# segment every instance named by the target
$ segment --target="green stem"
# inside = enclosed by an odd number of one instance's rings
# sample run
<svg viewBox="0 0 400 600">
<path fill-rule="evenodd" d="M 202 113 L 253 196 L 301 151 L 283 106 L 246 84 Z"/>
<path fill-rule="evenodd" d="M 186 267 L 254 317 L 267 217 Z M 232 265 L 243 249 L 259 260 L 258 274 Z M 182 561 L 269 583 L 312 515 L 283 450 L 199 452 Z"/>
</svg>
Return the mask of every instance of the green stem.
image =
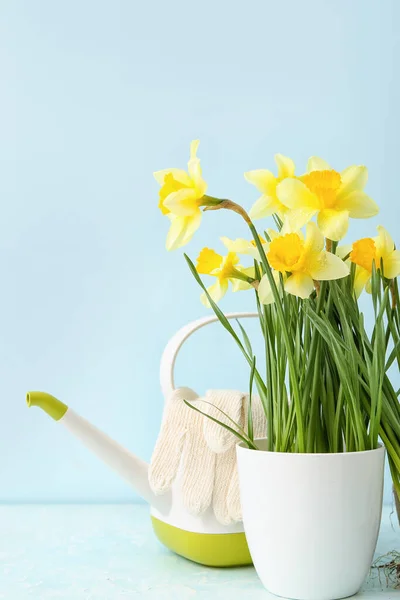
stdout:
<svg viewBox="0 0 400 600">
<path fill-rule="evenodd" d="M 313 366 L 314 373 L 311 397 L 310 419 L 308 424 L 307 447 L 307 452 L 311 454 L 314 450 L 316 441 L 316 430 L 318 422 L 318 417 L 320 405 L 319 401 L 321 381 L 321 367 L 320 363 L 321 359 L 321 340 L 319 334 L 318 336 L 317 349 L 315 359 Z"/>
<path fill-rule="evenodd" d="M 281 299 L 268 261 L 257 231 L 250 220 L 245 220 L 248 224 L 257 248 L 260 254 L 261 260 L 270 284 L 273 294 L 280 325 L 286 348 L 291 384 L 292 385 L 298 429 L 298 444 L 300 453 L 304 453 L 306 448 L 305 443 L 304 425 L 302 411 L 301 399 L 298 381 L 298 375 L 296 371 L 293 351 L 286 323 L 285 315 L 282 308 Z"/>
</svg>

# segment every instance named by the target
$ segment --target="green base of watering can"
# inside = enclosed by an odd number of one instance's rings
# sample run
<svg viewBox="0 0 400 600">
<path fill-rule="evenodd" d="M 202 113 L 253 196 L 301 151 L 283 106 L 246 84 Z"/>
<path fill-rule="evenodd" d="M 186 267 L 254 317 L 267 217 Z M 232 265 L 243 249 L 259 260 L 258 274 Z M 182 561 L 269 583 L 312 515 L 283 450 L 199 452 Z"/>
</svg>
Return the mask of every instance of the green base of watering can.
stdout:
<svg viewBox="0 0 400 600">
<path fill-rule="evenodd" d="M 229 567 L 251 565 L 252 561 L 244 533 L 214 534 L 210 534 L 190 532 L 173 526 L 162 521 L 152 516 L 151 518 L 154 531 L 160 542 L 172 551 L 192 561 L 206 566 L 219 567 Z"/>
</svg>

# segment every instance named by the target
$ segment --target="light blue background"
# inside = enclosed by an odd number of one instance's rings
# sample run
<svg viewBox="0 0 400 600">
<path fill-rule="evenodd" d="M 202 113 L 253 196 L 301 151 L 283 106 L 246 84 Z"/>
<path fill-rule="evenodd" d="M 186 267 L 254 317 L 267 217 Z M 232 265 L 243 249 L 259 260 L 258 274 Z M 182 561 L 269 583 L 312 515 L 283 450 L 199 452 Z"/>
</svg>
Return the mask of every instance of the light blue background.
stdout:
<svg viewBox="0 0 400 600">
<path fill-rule="evenodd" d="M 157 186 L 151 177 L 154 169 L 186 165 L 190 139 L 201 138 L 200 155 L 210 194 L 231 197 L 249 207 L 258 195 L 243 179 L 244 170 L 273 166 L 273 154 L 278 151 L 293 157 L 302 171 L 309 154 L 321 155 L 339 169 L 354 163 L 366 163 L 370 169 L 369 193 L 382 205 L 380 218 L 352 223 L 353 236 L 371 235 L 379 221 L 391 228 L 398 243 L 399 195 L 399 89 L 398 84 L 400 3 L 396 0 L 231 1 L 170 2 L 9 0 L 1 5 L 0 184 L 2 211 L 0 223 L 1 307 L 0 404 L 0 501 L 129 501 L 137 497 L 129 488 L 38 410 L 26 410 L 24 398 L 27 389 L 44 389 L 57 395 L 147 460 L 150 456 L 159 426 L 163 403 L 158 381 L 159 356 L 169 337 L 183 324 L 205 313 L 198 299 L 199 291 L 186 268 L 181 251 L 168 255 L 163 248 L 168 223 L 157 210 Z M 210 386 L 247 386 L 247 368 L 225 333 L 214 326 L 189 342 L 178 362 L 177 383 L 194 386 L 199 392 Z M 244 235 L 245 229 L 234 214 L 209 214 L 188 250 L 193 259 L 204 244 L 215 246 L 218 235 Z M 227 296 L 223 309 L 252 309 L 251 295 Z"/>
</svg>

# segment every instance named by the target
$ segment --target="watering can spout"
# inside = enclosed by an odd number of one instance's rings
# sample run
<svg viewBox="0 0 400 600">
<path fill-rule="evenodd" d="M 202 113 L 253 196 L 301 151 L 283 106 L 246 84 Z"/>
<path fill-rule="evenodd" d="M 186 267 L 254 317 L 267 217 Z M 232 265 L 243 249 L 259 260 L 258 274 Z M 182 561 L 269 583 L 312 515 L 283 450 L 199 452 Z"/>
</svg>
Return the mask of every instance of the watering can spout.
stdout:
<svg viewBox="0 0 400 600">
<path fill-rule="evenodd" d="M 34 406 L 38 406 L 52 418 L 58 422 L 64 416 L 68 409 L 68 407 L 62 402 L 53 396 L 44 392 L 37 392 L 28 392 L 26 395 L 26 402 L 28 407 Z"/>
<path fill-rule="evenodd" d="M 74 411 L 65 404 L 53 396 L 44 392 L 27 392 L 26 401 L 28 407 L 37 406 L 46 412 L 50 417 L 64 426 L 89 449 L 129 483 L 142 498 L 161 511 L 168 500 L 165 496 L 156 496 L 151 489 L 148 480 L 148 464 L 132 453 L 127 450 Z"/>
</svg>

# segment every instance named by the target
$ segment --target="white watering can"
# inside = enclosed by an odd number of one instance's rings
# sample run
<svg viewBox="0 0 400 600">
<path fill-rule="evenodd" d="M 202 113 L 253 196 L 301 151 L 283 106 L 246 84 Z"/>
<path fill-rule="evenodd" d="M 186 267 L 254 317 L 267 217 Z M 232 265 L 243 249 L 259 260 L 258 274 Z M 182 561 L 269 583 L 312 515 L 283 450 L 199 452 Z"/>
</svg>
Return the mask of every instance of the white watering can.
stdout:
<svg viewBox="0 0 400 600">
<path fill-rule="evenodd" d="M 156 496 L 150 488 L 148 477 L 149 465 L 113 440 L 62 402 L 49 394 L 42 392 L 29 392 L 26 397 L 27 406 L 38 406 L 56 421 L 63 425 L 87 447 L 129 483 L 141 497 L 150 504 L 152 525 L 159 540 L 171 550 L 191 560 L 205 565 L 225 567 L 252 564 L 242 524 L 223 525 L 218 522 L 211 507 L 200 516 L 195 516 L 188 512 L 183 503 L 179 478 L 174 482 L 170 491 L 161 496 Z M 185 341 L 197 330 L 208 324 L 217 321 L 217 317 L 213 315 L 197 320 L 180 329 L 170 340 L 165 349 L 161 359 L 160 372 L 161 387 L 166 400 L 174 390 L 174 368 L 178 352 Z M 238 318 L 257 317 L 257 313 L 233 313 L 226 315 L 228 319 Z"/>
</svg>

